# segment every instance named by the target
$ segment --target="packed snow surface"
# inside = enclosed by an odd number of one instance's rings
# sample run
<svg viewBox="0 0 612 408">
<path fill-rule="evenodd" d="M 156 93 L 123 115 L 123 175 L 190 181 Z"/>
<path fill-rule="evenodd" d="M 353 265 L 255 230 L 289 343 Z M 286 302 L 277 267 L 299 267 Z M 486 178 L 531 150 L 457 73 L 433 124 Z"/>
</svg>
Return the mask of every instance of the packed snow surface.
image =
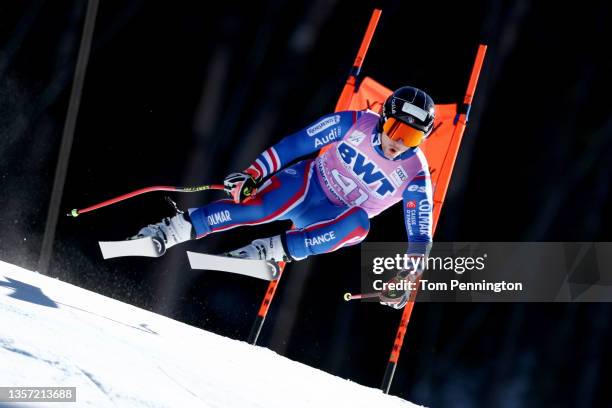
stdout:
<svg viewBox="0 0 612 408">
<path fill-rule="evenodd" d="M 285 358 L 267 349 L 217 335 L 141 309 L 28 270 L 0 261 L 0 386 L 71 386 L 77 389 L 77 403 L 49 403 L 17 404 L 13 406 L 120 407 L 212 407 L 216 408 L 285 407 L 416 407 L 411 403 Z"/>
</svg>

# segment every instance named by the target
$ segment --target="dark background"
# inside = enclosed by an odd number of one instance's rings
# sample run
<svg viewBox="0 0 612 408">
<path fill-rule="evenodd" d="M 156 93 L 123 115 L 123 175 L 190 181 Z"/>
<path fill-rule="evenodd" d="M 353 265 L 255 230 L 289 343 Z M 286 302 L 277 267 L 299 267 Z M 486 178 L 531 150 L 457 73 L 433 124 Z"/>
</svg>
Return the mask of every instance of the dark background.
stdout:
<svg viewBox="0 0 612 408">
<path fill-rule="evenodd" d="M 374 6 L 382 6 L 384 12 L 362 71 L 391 88 L 409 84 L 425 89 L 439 103 L 461 102 L 479 42 L 489 46 L 474 105 L 436 234 L 436 241 L 611 241 L 610 196 L 612 145 L 612 118 L 610 106 L 610 4 L 582 2 L 573 6 L 524 0 L 459 2 L 359 2 L 340 0 L 172 3 L 104 0 L 100 3 L 57 230 L 50 275 L 234 339 L 246 339 L 267 284 L 252 279 L 189 269 L 184 249 L 216 253 L 280 231 L 289 226 L 282 223 L 238 229 L 174 248 L 163 258 L 102 260 L 96 241 L 122 239 L 172 213 L 161 193 L 149 194 L 72 220 L 62 214 L 147 185 L 193 185 L 219 182 L 227 173 L 246 167 L 261 150 L 334 108 Z M 608 304 L 416 304 L 391 393 L 419 404 L 438 406 L 611 406 L 612 398 L 609 385 L 612 307 Z M 0 259 L 34 270 L 37 266 L 86 7 L 84 0 L 68 1 L 3 1 L 0 5 Z M 375 304 L 344 303 L 342 293 L 359 291 L 359 247 L 354 247 L 291 265 L 280 284 L 258 343 L 287 357 L 371 387 L 379 387 L 401 313 Z M 373 219 L 368 242 L 406 240 L 399 206 Z M 192 194 L 169 194 L 183 208 L 198 206 L 221 196 L 217 191 Z"/>
</svg>

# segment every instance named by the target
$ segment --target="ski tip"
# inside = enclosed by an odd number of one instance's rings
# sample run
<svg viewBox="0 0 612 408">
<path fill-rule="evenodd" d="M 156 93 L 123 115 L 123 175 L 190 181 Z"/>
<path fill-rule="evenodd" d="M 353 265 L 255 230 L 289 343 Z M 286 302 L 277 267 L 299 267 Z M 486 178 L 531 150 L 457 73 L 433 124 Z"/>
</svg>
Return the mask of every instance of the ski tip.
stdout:
<svg viewBox="0 0 612 408">
<path fill-rule="evenodd" d="M 106 247 L 107 242 L 101 241 L 98 242 L 98 243 L 103 259 L 109 259 L 114 257 L 106 250 L 107 246 Z"/>
<path fill-rule="evenodd" d="M 145 237 L 137 239 L 132 239 L 117 241 L 100 241 L 98 242 L 103 258 L 105 259 L 134 256 L 139 257 L 150 257 L 155 258 L 160 257 L 165 253 L 166 249 L 164 243 L 159 239 L 154 239 L 150 237 Z"/>
<path fill-rule="evenodd" d="M 191 268 L 194 269 L 193 265 L 193 261 L 194 252 L 190 251 L 186 251 L 186 252 L 190 265 Z"/>
</svg>

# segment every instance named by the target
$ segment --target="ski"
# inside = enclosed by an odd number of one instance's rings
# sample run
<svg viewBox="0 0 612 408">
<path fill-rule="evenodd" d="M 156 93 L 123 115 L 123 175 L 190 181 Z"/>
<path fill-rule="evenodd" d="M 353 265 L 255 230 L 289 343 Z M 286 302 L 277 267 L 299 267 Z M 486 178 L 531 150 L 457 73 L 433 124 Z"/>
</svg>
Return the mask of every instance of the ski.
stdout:
<svg viewBox="0 0 612 408">
<path fill-rule="evenodd" d="M 205 270 L 213 270 L 233 273 L 253 277 L 259 279 L 270 281 L 278 279 L 280 275 L 280 268 L 278 264 L 274 262 L 261 260 L 233 258 L 224 256 L 214 255 L 187 251 L 188 258 L 192 269 Z"/>
<path fill-rule="evenodd" d="M 165 252 L 165 246 L 162 240 L 150 237 L 146 237 L 136 239 L 116 241 L 100 241 L 99 245 L 104 259 L 132 256 L 149 257 L 161 257 Z"/>
</svg>

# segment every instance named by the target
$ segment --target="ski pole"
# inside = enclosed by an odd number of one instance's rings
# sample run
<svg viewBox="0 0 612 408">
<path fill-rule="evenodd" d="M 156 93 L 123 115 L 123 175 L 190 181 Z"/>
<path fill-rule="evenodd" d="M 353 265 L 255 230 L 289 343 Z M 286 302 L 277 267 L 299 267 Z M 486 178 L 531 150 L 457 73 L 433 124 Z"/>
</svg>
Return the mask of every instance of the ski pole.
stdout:
<svg viewBox="0 0 612 408">
<path fill-rule="evenodd" d="M 69 213 L 65 214 L 70 217 L 76 217 L 81 214 L 93 211 L 139 195 L 155 191 L 193 192 L 196 192 L 208 190 L 224 190 L 224 186 L 220 184 L 212 184 L 210 185 L 204 185 L 188 187 L 164 186 L 153 186 L 140 189 L 131 192 L 96 204 L 86 208 L 80 209 L 72 209 Z"/>
<path fill-rule="evenodd" d="M 358 294 L 353 294 L 346 292 L 343 297 L 345 301 L 348 301 L 362 299 L 379 297 L 381 295 L 377 292 Z"/>
<path fill-rule="evenodd" d="M 343 298 L 346 301 L 354 300 L 371 298 L 380 297 L 384 292 L 378 291 L 376 292 L 360 293 L 352 294 L 348 292 L 344 294 Z M 417 285 L 420 278 L 420 273 L 418 276 L 410 274 L 403 278 L 402 278 L 401 282 L 414 282 L 415 285 Z M 410 296 L 413 296 L 412 292 Z"/>
</svg>

